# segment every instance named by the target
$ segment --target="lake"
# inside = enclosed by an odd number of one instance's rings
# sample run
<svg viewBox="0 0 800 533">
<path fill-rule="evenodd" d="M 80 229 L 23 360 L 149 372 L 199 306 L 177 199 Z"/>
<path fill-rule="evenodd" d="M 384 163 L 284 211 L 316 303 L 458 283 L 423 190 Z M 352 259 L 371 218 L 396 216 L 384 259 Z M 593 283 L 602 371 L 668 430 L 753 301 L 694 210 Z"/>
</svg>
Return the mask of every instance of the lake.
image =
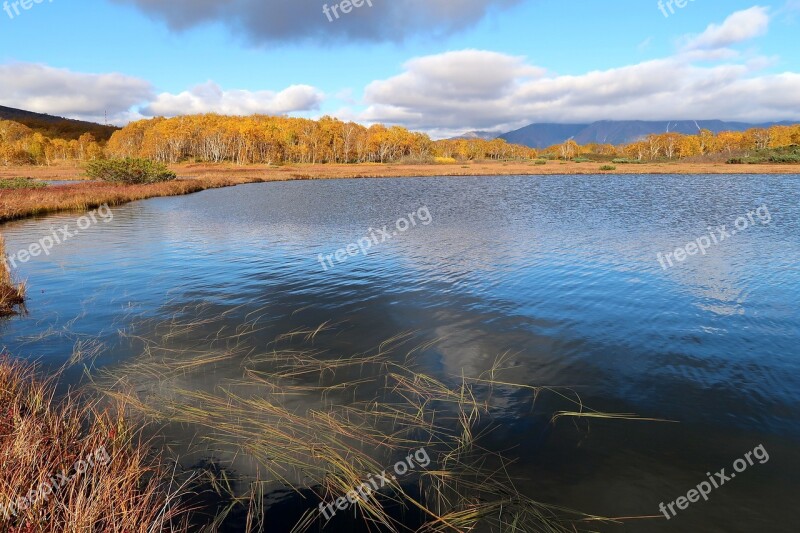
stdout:
<svg viewBox="0 0 800 533">
<path fill-rule="evenodd" d="M 421 369 L 444 380 L 485 373 L 500 356 L 513 368 L 514 383 L 573 390 L 585 405 L 599 411 L 634 414 L 652 420 L 549 420 L 554 408 L 546 401 L 534 411 L 530 390 L 506 395 L 496 406 L 496 426 L 484 444 L 514 457 L 513 475 L 521 492 L 537 500 L 607 517 L 652 516 L 616 524 L 590 524 L 599 531 L 796 531 L 795 500 L 800 461 L 800 176 L 631 176 L 597 175 L 335 180 L 255 184 L 138 202 L 114 208 L 112 221 L 99 218 L 52 251 L 21 264 L 17 274 L 29 283 L 28 315 L 0 323 L 0 343 L 12 354 L 58 366 L 77 348 L 95 355 L 93 368 L 116 368 L 137 357 L 148 340 L 201 350 L 213 343 L 215 332 L 249 323 L 242 340 L 250 351 L 267 350 L 279 335 L 326 325 L 311 341 L 315 349 L 342 356 L 367 352 L 403 332 L 413 336 Z M 709 495 L 666 519 L 658 505 L 675 501 L 723 467 L 734 473 L 733 462 L 762 445 L 770 460 L 757 461 Z M 4 226 L 9 254 L 26 247 L 65 225 L 76 226 L 80 214 L 61 214 Z M 236 358 L 222 361 L 193 384 L 204 390 L 239 367 Z M 168 339 L 158 325 L 183 320 L 196 325 Z"/>
</svg>

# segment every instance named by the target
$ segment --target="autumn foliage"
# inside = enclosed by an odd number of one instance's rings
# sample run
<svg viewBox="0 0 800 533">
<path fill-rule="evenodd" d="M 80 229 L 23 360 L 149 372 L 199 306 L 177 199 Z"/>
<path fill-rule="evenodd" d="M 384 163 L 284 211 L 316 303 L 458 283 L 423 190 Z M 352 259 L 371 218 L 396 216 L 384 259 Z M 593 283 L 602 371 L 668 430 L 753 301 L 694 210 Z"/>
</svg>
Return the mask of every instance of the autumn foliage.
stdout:
<svg viewBox="0 0 800 533">
<path fill-rule="evenodd" d="M 800 146 L 800 125 L 778 125 L 767 128 L 755 128 L 742 132 L 700 130 L 695 136 L 671 132 L 650 135 L 626 145 L 593 143 L 581 146 L 572 139 L 539 152 L 534 149 L 500 140 L 467 139 L 432 140 L 429 136 L 397 126 L 373 125 L 369 127 L 325 116 L 318 120 L 278 116 L 255 115 L 246 117 L 206 114 L 135 121 L 115 132 L 107 143 L 98 142 L 90 132 L 72 140 L 48 137 L 16 122 L 0 121 L 0 165 L 49 165 L 65 161 L 91 161 L 106 158 L 143 158 L 166 164 L 182 162 L 252 164 L 274 164 L 430 163 L 445 161 L 529 160 L 541 156 L 568 160 L 583 156 L 596 156 L 607 159 L 616 158 L 634 161 L 674 160 L 702 156 L 717 156 L 731 159 L 750 156 L 750 152 Z"/>
<path fill-rule="evenodd" d="M 103 157 L 103 149 L 91 133 L 85 133 L 76 140 L 68 140 L 61 138 L 50 138 L 19 123 L 10 121 L 0 121 L 0 165 L 48 165 L 65 161 L 88 161 Z"/>
<path fill-rule="evenodd" d="M 671 132 L 647 135 L 644 139 L 626 145 L 618 146 L 607 144 L 589 144 L 581 146 L 572 140 L 547 148 L 542 154 L 555 158 L 568 159 L 583 155 L 611 156 L 636 161 L 674 160 L 707 155 L 720 155 L 730 159 L 735 155 L 794 146 L 800 146 L 800 125 L 777 125 L 769 128 L 753 128 L 743 132 L 726 131 L 715 134 L 709 130 L 701 130 L 695 135 L 687 135 Z"/>
<path fill-rule="evenodd" d="M 464 160 L 531 158 L 536 156 L 536 151 L 526 147 L 508 144 L 505 140 L 471 140 L 433 141 L 425 134 L 413 132 L 398 126 L 373 125 L 369 127 L 328 117 L 316 121 L 307 119 L 256 115 L 247 117 L 236 117 L 208 114 L 138 121 L 130 124 L 112 136 L 106 150 L 109 157 L 144 157 L 166 163 L 186 161 L 245 164 L 324 163 L 360 163 L 433 162 L 435 157 L 456 158 Z"/>
</svg>

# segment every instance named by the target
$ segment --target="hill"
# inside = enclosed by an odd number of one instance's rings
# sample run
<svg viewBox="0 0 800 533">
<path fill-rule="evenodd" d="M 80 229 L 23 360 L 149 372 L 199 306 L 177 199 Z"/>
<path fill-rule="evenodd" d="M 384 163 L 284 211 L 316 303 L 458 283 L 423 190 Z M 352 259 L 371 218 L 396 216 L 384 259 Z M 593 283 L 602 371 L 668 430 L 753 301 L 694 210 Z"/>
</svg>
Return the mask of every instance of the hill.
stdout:
<svg viewBox="0 0 800 533">
<path fill-rule="evenodd" d="M 85 133 L 92 133 L 98 141 L 107 141 L 118 128 L 113 126 L 106 126 L 91 122 L 69 119 L 51 115 L 32 112 L 8 107 L 0 106 L 0 120 L 8 120 L 20 123 L 50 138 L 77 139 Z"/>
<path fill-rule="evenodd" d="M 467 132 L 459 136 L 452 138 L 448 140 L 472 140 L 476 139 L 489 140 L 494 140 L 500 136 L 500 132 L 480 131 L 476 131 Z"/>
<path fill-rule="evenodd" d="M 565 124 L 549 123 L 533 124 L 499 136 L 509 142 L 539 149 L 562 143 L 569 139 L 573 139 L 579 144 L 584 145 L 590 143 L 611 144 L 616 145 L 627 144 L 640 140 L 650 134 L 673 132 L 685 134 L 695 134 L 702 129 L 707 129 L 715 133 L 726 131 L 745 131 L 752 128 L 766 128 L 777 124 L 789 126 L 789 122 L 756 124 L 715 120 L 701 121 L 690 120 L 674 121 L 608 121 L 595 122 L 590 124 Z"/>
</svg>

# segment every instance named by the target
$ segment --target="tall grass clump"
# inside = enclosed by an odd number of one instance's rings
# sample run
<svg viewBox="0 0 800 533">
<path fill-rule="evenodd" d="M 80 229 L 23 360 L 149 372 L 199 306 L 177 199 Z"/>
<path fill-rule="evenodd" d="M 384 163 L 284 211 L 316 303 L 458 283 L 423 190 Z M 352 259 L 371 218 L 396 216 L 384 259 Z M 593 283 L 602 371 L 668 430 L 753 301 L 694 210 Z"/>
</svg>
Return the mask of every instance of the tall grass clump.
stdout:
<svg viewBox="0 0 800 533">
<path fill-rule="evenodd" d="M 86 172 L 89 177 L 106 182 L 132 185 L 160 183 L 177 179 L 177 175 L 168 169 L 166 165 L 146 159 L 136 158 L 125 158 L 123 159 L 107 159 L 92 161 L 86 164 Z"/>
<path fill-rule="evenodd" d="M 25 285 L 22 283 L 16 284 L 11 276 L 6 258 L 5 243 L 4 237 L 0 234 L 0 317 L 3 317 L 15 314 L 17 309 L 24 303 L 25 291 Z"/>
<path fill-rule="evenodd" d="M 121 416 L 125 407 L 110 409 L 72 394 L 56 401 L 54 378 L 46 380 L 39 378 L 35 367 L 0 354 L 0 515 L 0 531 L 24 533 L 102 532 L 107 533 L 164 533 L 177 530 L 185 514 L 177 500 L 170 476 Z"/>
</svg>

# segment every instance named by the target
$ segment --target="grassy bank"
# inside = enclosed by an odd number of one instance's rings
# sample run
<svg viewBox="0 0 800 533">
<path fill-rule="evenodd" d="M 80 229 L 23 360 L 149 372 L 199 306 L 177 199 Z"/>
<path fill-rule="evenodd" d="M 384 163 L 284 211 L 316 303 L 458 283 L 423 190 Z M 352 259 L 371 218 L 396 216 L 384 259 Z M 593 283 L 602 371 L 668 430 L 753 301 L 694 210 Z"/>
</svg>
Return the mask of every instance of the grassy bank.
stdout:
<svg viewBox="0 0 800 533">
<path fill-rule="evenodd" d="M 0 318 L 15 314 L 17 310 L 24 302 L 25 290 L 25 285 L 20 283 L 15 283 L 10 274 L 8 266 L 4 260 L 6 256 L 5 249 L 5 241 L 2 235 L 0 235 Z"/>
<path fill-rule="evenodd" d="M 168 531 L 170 523 L 179 523 L 180 510 L 174 504 L 167 473 L 120 417 L 121 408 L 101 409 L 98 404 L 84 401 L 76 396 L 69 396 L 57 402 L 54 398 L 54 382 L 38 379 L 34 368 L 2 354 L 0 358 L 0 492 L 0 531 L 20 533 L 61 533 L 67 531 L 99 531 L 110 533 L 146 533 Z"/>
<path fill-rule="evenodd" d="M 224 187 L 264 180 L 257 177 L 216 177 L 207 176 L 197 179 L 186 179 L 147 185 L 121 185 L 105 183 L 87 182 L 64 186 L 35 189 L 14 189 L 0 192 L 0 223 L 29 217 L 49 214 L 64 211 L 82 211 L 96 208 L 102 205 L 114 206 L 138 200 L 156 197 L 184 195 L 208 189 Z"/>
</svg>

